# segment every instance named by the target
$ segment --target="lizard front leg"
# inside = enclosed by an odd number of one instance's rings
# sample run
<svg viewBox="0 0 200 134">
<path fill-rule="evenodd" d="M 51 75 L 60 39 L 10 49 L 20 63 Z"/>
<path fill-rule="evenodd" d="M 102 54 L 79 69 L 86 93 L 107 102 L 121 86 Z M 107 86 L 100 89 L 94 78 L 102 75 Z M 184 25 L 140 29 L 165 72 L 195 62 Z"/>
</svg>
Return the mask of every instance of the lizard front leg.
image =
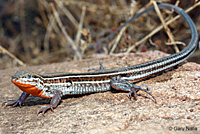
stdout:
<svg viewBox="0 0 200 134">
<path fill-rule="evenodd" d="M 17 100 L 9 99 L 6 101 L 4 101 L 2 105 L 5 106 L 13 106 L 14 107 L 18 105 L 21 107 L 21 105 L 23 102 L 30 94 L 29 94 L 25 92 L 23 92 L 19 98 Z"/>
<path fill-rule="evenodd" d="M 62 92 L 58 90 L 55 90 L 54 96 L 53 97 L 50 103 L 50 105 L 46 106 L 42 106 L 37 112 L 38 115 L 41 111 L 42 113 L 43 117 L 45 113 L 45 112 L 50 109 L 53 111 L 53 109 L 55 109 L 59 103 L 61 99 L 62 95 Z"/>
</svg>

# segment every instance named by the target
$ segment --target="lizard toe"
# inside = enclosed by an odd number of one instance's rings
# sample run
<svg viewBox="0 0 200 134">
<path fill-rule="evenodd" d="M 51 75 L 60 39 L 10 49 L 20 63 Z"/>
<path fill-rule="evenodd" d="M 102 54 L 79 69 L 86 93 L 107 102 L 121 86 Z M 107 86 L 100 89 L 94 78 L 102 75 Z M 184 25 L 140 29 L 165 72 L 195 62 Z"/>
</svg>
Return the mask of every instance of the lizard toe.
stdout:
<svg viewBox="0 0 200 134">
<path fill-rule="evenodd" d="M 42 115 L 45 116 L 44 114 L 46 113 L 46 110 L 47 112 L 50 108 L 52 112 L 53 110 L 53 106 L 51 105 L 47 105 L 49 106 L 43 106 L 37 111 L 37 115 L 42 112 Z"/>
<path fill-rule="evenodd" d="M 10 99 L 8 100 L 3 102 L 2 105 L 5 106 L 11 106 L 15 107 L 19 104 L 21 108 L 21 105 L 22 103 L 19 99 L 15 100 Z"/>
</svg>

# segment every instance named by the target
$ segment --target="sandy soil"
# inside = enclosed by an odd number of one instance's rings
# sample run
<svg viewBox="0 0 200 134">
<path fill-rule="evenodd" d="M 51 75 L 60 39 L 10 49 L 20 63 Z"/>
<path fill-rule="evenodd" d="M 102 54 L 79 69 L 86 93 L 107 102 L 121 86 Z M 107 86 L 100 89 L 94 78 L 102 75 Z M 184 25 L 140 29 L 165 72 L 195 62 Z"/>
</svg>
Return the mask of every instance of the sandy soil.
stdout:
<svg viewBox="0 0 200 134">
<path fill-rule="evenodd" d="M 150 92 L 154 95 L 157 100 L 157 104 L 154 103 L 149 95 L 142 92 L 138 92 L 139 95 L 137 101 L 133 100 L 129 100 L 126 94 L 122 92 L 118 93 L 107 92 L 73 97 L 64 97 L 60 105 L 53 112 L 49 111 L 46 113 L 44 118 L 40 113 L 37 117 L 36 111 L 42 106 L 47 105 L 50 101 L 50 99 L 43 99 L 38 97 L 30 96 L 24 103 L 23 107 L 0 107 L 0 132 L 3 133 L 142 133 L 173 133 L 177 132 L 200 133 L 200 65 L 195 63 L 188 62 L 174 70 L 165 73 L 156 77 L 137 83 L 139 85 L 146 83 L 150 86 Z M 99 58 L 95 58 L 79 61 L 75 61 L 36 66 L 22 67 L 3 70 L 0 70 L 0 103 L 8 99 L 17 99 L 23 92 L 11 83 L 11 77 L 16 71 L 25 70 L 39 73 L 62 72 L 83 72 L 88 70 L 88 68 L 99 68 L 99 61 L 102 60 L 105 67 L 109 69 L 113 68 L 129 66 L 163 57 L 168 55 L 158 51 L 151 52 L 132 54 L 121 54 L 108 56 Z"/>
</svg>

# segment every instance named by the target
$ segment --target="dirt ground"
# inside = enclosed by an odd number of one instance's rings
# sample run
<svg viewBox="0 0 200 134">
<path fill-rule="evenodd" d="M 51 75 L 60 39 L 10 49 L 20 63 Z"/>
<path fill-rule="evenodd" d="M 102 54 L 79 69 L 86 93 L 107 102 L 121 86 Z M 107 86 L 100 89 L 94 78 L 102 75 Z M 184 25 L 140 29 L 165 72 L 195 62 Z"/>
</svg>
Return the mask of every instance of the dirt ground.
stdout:
<svg viewBox="0 0 200 134">
<path fill-rule="evenodd" d="M 200 65 L 192 62 L 188 62 L 174 70 L 165 73 L 156 77 L 137 83 L 137 85 L 146 84 L 150 85 L 150 91 L 157 100 L 157 104 L 153 102 L 153 101 L 149 95 L 142 92 L 138 92 L 139 95 L 137 101 L 133 100 L 129 100 L 126 94 L 122 92 L 118 93 L 106 92 L 80 96 L 64 97 L 60 105 L 53 112 L 48 111 L 43 118 L 42 114 L 37 115 L 36 112 L 42 106 L 47 105 L 50 101 L 50 99 L 43 99 L 38 97 L 30 96 L 24 103 L 23 107 L 0 107 L 0 132 L 3 133 L 142 133 L 172 133 L 177 132 L 200 133 Z M 152 60 L 166 56 L 167 54 L 157 51 L 150 51 L 150 52 L 131 54 L 122 54 L 114 55 L 98 58 L 93 58 L 85 60 L 50 64 L 46 65 L 14 68 L 10 69 L 0 70 L 0 103 L 8 99 L 17 99 L 20 95 L 23 92 L 11 83 L 11 77 L 16 71 L 23 70 L 31 71 L 37 73 L 64 72 L 82 72 L 86 71 L 90 68 L 99 68 L 99 61 L 102 60 L 105 67 L 109 69 L 128 66 Z"/>
</svg>

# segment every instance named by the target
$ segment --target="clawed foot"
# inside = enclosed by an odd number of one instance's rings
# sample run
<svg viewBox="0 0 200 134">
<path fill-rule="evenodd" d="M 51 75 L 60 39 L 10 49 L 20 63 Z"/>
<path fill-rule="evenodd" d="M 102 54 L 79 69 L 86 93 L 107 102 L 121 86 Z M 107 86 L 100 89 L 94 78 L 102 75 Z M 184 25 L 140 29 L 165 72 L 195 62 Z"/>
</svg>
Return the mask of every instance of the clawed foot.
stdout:
<svg viewBox="0 0 200 134">
<path fill-rule="evenodd" d="M 15 100 L 11 99 L 7 99 L 9 100 L 3 102 L 2 105 L 3 106 L 11 106 L 16 107 L 18 104 L 21 108 L 21 106 L 23 102 L 29 95 L 28 93 L 24 92 L 23 92 L 19 98 L 20 99 Z"/>
<path fill-rule="evenodd" d="M 42 113 L 43 114 L 41 115 L 46 116 L 44 115 L 47 110 L 51 109 L 52 112 L 54 112 L 53 109 L 54 108 L 53 105 L 49 105 L 47 106 L 42 106 L 37 112 L 37 116 L 41 111 Z"/>
<path fill-rule="evenodd" d="M 117 89 L 115 90 L 120 90 L 124 91 L 129 92 L 127 95 L 130 100 L 133 96 L 136 100 L 137 98 L 137 93 L 140 89 L 141 90 L 147 93 L 154 99 L 154 100 L 156 104 L 156 100 L 152 94 L 148 92 L 149 88 L 149 86 L 144 84 L 140 86 L 130 83 L 130 81 L 125 79 L 121 79 L 118 75 L 117 77 L 113 77 L 110 82 L 112 88 Z M 143 85 L 144 87 L 145 85 L 146 89 L 142 88 Z"/>
<path fill-rule="evenodd" d="M 137 95 L 136 91 L 142 90 L 143 91 L 147 93 L 154 99 L 155 103 L 157 103 L 155 97 L 150 93 L 147 91 L 150 89 L 148 85 L 144 84 L 141 85 L 141 86 L 133 85 L 132 89 L 131 87 L 131 90 L 127 95 L 129 99 L 131 99 L 133 95 L 134 99 L 138 100 L 137 99 Z M 142 88 L 142 86 L 147 86 L 146 87 L 146 89 Z"/>
<path fill-rule="evenodd" d="M 41 111 L 43 116 L 44 116 L 45 112 L 50 109 L 51 109 L 52 112 L 54 108 L 55 109 L 59 103 L 61 99 L 62 95 L 62 92 L 58 90 L 53 91 L 55 92 L 53 97 L 50 103 L 50 105 L 46 106 L 42 106 L 37 112 L 37 116 Z"/>
<path fill-rule="evenodd" d="M 2 105 L 3 106 L 11 106 L 16 107 L 18 104 L 21 108 L 22 101 L 18 99 L 16 100 L 8 99 L 8 100 L 3 102 Z"/>
</svg>

